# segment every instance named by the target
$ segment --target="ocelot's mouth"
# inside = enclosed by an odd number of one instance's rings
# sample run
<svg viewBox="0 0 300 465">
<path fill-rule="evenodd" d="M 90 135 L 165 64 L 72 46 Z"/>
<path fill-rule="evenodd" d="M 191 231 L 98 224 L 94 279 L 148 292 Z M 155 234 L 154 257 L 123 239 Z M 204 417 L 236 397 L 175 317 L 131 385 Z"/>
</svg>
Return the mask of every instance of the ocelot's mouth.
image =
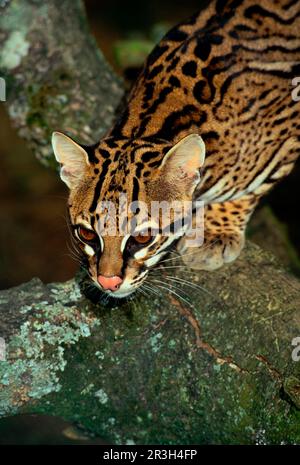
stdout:
<svg viewBox="0 0 300 465">
<path fill-rule="evenodd" d="M 144 269 L 139 271 L 139 273 L 133 275 L 129 273 L 130 277 L 125 275 L 124 279 L 119 279 L 117 283 L 116 277 L 108 278 L 115 281 L 108 282 L 107 278 L 104 281 L 102 277 L 92 278 L 97 287 L 101 292 L 104 296 L 108 296 L 113 299 L 117 300 L 126 299 L 134 296 L 139 289 L 147 278 L 149 271 L 148 269 Z M 107 284 L 111 284 L 109 288 Z M 114 282 L 116 285 L 114 286 Z"/>
<path fill-rule="evenodd" d="M 125 291 L 123 291 L 120 289 L 121 290 L 113 291 L 101 291 L 113 298 L 120 299 L 126 298 L 135 293 L 136 289 L 129 290 Z"/>
<path fill-rule="evenodd" d="M 117 296 L 115 292 L 110 292 L 102 290 L 99 286 L 87 285 L 86 282 L 82 285 L 81 289 L 83 293 L 93 304 L 97 305 L 99 304 L 109 308 L 116 306 L 122 306 L 136 297 L 136 288 L 133 288 L 132 290 L 124 292 L 119 291 Z"/>
<path fill-rule="evenodd" d="M 134 295 L 139 286 L 132 286 L 125 282 L 118 288 L 113 290 L 109 289 L 105 289 L 99 284 L 98 280 L 91 278 L 95 285 L 95 288 L 99 291 L 100 295 L 108 297 L 111 299 L 116 300 L 126 299 L 127 298 Z"/>
</svg>

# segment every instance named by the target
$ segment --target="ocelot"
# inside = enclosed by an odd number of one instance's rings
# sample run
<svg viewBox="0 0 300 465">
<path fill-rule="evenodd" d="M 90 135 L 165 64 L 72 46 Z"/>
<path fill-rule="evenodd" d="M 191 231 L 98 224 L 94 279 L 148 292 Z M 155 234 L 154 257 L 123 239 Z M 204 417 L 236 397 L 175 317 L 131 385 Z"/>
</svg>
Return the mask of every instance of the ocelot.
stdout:
<svg viewBox="0 0 300 465">
<path fill-rule="evenodd" d="M 85 258 L 89 275 L 94 284 L 105 293 L 119 298 L 127 296 L 141 286 L 149 273 L 171 249 L 177 247 L 189 267 L 197 269 L 213 270 L 235 259 L 243 248 L 247 223 L 260 198 L 291 171 L 300 151 L 300 102 L 293 95 L 293 79 L 300 75 L 300 0 L 213 0 L 199 13 L 171 30 L 153 50 L 128 97 L 126 106 L 114 126 L 100 142 L 90 147 L 83 147 L 62 133 L 53 133 L 53 146 L 56 159 L 61 165 L 61 177 L 70 189 L 69 202 L 69 214 L 74 236 Z M 204 201 L 204 243 L 187 251 L 186 229 L 180 227 L 165 236 L 159 223 L 155 235 L 149 228 L 153 219 L 149 216 L 136 223 L 135 234 L 101 234 L 99 204 L 103 202 L 120 203 L 120 193 L 125 193 L 129 202 L 143 201 L 148 206 L 152 201 Z M 108 222 L 113 221 L 104 209 Z"/>
</svg>

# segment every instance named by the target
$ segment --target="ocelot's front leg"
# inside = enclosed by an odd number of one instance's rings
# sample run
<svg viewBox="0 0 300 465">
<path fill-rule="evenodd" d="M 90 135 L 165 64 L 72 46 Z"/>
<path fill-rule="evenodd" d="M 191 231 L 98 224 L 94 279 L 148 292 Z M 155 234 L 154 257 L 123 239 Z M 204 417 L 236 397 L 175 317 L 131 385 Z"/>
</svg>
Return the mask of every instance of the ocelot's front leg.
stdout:
<svg viewBox="0 0 300 465">
<path fill-rule="evenodd" d="M 189 239 L 184 237 L 179 241 L 178 250 L 182 257 L 182 259 L 189 268 L 200 270 L 214 270 L 221 267 L 225 263 L 230 263 L 238 257 L 245 243 L 245 231 L 247 223 L 253 211 L 259 200 L 258 196 L 252 194 L 239 198 L 241 199 L 219 203 L 213 203 L 205 206 L 204 219 L 204 239 L 203 244 L 199 247 L 189 247 Z"/>
</svg>

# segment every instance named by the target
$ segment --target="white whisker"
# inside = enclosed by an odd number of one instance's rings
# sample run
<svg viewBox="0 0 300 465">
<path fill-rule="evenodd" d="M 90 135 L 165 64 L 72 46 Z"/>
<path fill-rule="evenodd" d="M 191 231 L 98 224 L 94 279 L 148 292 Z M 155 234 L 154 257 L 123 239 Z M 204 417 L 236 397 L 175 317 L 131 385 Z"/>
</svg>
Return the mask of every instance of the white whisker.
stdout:
<svg viewBox="0 0 300 465">
<path fill-rule="evenodd" d="M 185 298 L 181 295 L 176 292 L 177 290 L 178 292 L 178 287 L 168 284 L 167 287 L 162 285 L 161 282 L 162 281 L 155 280 L 153 281 L 160 284 L 156 284 L 156 286 L 166 290 L 170 292 L 180 299 L 193 309 L 195 309 L 193 305 Z M 176 291 L 173 290 L 176 289 Z"/>
<path fill-rule="evenodd" d="M 166 276 L 165 278 L 171 281 L 173 280 L 177 282 L 181 283 L 192 288 L 197 289 L 203 292 L 204 292 L 211 297 L 213 297 L 215 300 L 216 298 L 211 292 L 199 285 L 195 283 L 190 283 L 190 282 L 185 280 L 178 277 L 170 277 Z"/>
<path fill-rule="evenodd" d="M 175 253 L 179 254 L 177 256 L 165 259 L 160 261 L 161 264 L 178 259 L 192 255 L 196 255 L 197 253 L 201 253 L 205 250 L 214 245 L 220 239 L 216 239 L 216 240 L 206 245 L 207 246 L 197 248 L 196 252 L 194 247 L 193 249 L 194 250 L 184 254 L 180 254 L 179 252 L 169 252 L 175 254 Z"/>
</svg>

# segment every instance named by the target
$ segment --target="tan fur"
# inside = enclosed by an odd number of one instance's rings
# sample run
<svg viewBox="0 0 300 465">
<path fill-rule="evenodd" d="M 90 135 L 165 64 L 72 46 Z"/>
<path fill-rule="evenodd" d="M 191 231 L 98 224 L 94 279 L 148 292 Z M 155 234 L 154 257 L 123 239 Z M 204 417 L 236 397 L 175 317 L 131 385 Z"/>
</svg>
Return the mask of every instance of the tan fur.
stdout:
<svg viewBox="0 0 300 465">
<path fill-rule="evenodd" d="M 300 152 L 300 103 L 292 100 L 292 78 L 300 74 L 300 2 L 268 0 L 229 0 L 225 1 L 212 1 L 207 9 L 170 31 L 152 53 L 129 96 L 127 105 L 114 127 L 89 155 L 92 167 L 70 195 L 70 221 L 75 224 L 84 219 L 95 225 L 97 202 L 105 199 L 117 202 L 118 191 L 125 192 L 131 200 L 137 192 L 138 198 L 148 203 L 152 200 L 184 199 L 192 196 L 205 202 L 205 245 L 198 250 L 190 265 L 199 269 L 214 269 L 236 258 L 243 246 L 246 225 L 261 196 L 266 194 L 279 180 L 290 172 Z M 175 144 L 190 134 L 201 135 L 206 147 L 206 159 L 200 170 L 201 180 L 188 195 L 173 165 L 167 173 L 163 172 L 164 159 Z M 93 266 L 92 277 L 99 273 L 117 273 L 124 265 L 118 242 L 112 238 L 105 240 L 106 251 Z M 144 264 L 131 259 L 126 264 L 125 274 L 138 276 Z M 181 159 L 183 173 L 198 169 L 193 161 Z M 149 252 L 148 257 L 154 256 L 160 250 L 158 246 Z M 184 236 L 179 247 L 185 248 Z"/>
</svg>

